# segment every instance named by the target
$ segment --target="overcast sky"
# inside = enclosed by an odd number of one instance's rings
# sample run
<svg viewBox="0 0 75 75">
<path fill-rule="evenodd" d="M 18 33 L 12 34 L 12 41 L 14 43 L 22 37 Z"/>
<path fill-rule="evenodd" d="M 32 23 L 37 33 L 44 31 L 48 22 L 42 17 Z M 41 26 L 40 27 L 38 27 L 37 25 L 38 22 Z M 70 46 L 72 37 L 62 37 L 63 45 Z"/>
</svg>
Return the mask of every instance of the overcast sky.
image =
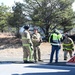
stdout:
<svg viewBox="0 0 75 75">
<path fill-rule="evenodd" d="M 75 11 L 75 1 L 72 5 L 73 11 Z"/>
<path fill-rule="evenodd" d="M 0 4 L 3 3 L 4 3 L 4 5 L 10 6 L 10 7 L 14 5 L 14 1 L 17 2 L 23 2 L 23 0 L 0 0 Z"/>
</svg>

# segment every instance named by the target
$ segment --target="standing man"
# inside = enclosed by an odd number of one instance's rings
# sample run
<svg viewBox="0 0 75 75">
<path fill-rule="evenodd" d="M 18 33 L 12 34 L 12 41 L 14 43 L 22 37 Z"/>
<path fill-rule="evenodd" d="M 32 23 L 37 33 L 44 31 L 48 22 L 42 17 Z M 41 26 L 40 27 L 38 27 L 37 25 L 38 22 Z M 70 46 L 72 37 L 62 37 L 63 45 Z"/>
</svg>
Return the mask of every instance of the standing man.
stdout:
<svg viewBox="0 0 75 75">
<path fill-rule="evenodd" d="M 29 63 L 30 62 L 31 64 L 32 60 L 32 56 L 33 46 L 30 35 L 29 30 L 29 26 L 24 26 L 24 31 L 22 35 L 22 39 L 23 51 L 23 59 L 24 63 Z"/>
<path fill-rule="evenodd" d="M 68 37 L 68 34 L 65 34 L 64 38 L 65 36 L 65 38 L 63 42 L 63 46 L 64 56 L 64 60 L 67 60 L 67 54 L 69 53 L 71 59 L 72 55 L 72 54 L 74 50 L 74 43 L 72 39 Z"/>
<path fill-rule="evenodd" d="M 52 63 L 54 54 L 56 51 L 55 59 L 55 63 L 59 62 L 58 61 L 58 57 L 59 51 L 61 47 L 61 40 L 62 36 L 58 30 L 54 30 L 54 31 L 51 35 L 49 39 L 49 43 L 50 42 L 52 47 L 50 59 L 50 63 Z"/>
<path fill-rule="evenodd" d="M 41 59 L 41 54 L 39 46 L 42 40 L 41 35 L 39 34 L 37 29 L 34 29 L 34 35 L 33 33 L 32 38 L 34 49 L 34 58 L 35 62 L 39 61 L 43 61 Z"/>
</svg>

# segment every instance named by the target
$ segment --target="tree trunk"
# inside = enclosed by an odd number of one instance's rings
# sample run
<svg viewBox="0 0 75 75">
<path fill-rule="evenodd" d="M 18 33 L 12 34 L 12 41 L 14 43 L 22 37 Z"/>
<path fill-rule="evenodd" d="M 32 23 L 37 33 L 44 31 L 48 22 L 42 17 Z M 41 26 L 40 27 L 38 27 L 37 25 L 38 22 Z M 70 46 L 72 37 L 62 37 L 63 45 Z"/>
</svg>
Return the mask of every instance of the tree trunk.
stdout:
<svg viewBox="0 0 75 75">
<path fill-rule="evenodd" d="M 49 25 L 46 26 L 46 31 L 45 36 L 46 34 L 46 40 L 49 41 Z"/>
<path fill-rule="evenodd" d="M 19 27 L 16 27 L 16 37 L 18 38 L 22 37 L 21 36 L 19 32 Z"/>
</svg>

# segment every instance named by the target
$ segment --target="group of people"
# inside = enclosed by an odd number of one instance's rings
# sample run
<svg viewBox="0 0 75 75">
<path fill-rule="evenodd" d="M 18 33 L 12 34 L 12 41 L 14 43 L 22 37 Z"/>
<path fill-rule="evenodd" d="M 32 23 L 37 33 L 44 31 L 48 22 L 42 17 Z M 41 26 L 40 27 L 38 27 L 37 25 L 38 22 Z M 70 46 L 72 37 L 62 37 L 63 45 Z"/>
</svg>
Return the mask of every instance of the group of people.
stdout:
<svg viewBox="0 0 75 75">
<path fill-rule="evenodd" d="M 55 54 L 56 52 L 55 57 L 55 63 L 59 62 L 58 61 L 59 53 L 60 48 L 61 50 L 61 45 L 64 52 L 64 60 L 67 60 L 68 57 L 67 56 L 68 52 L 70 56 L 71 59 L 74 49 L 74 43 L 72 39 L 67 35 L 69 34 L 64 34 L 64 39 L 61 33 L 60 33 L 56 28 L 50 36 L 49 41 L 50 42 L 52 47 L 50 59 L 50 63 L 54 62 L 53 61 L 54 52 Z"/>
<path fill-rule="evenodd" d="M 43 61 L 41 59 L 41 55 L 40 48 L 39 47 L 42 41 L 42 39 L 40 33 L 39 34 L 37 29 L 34 29 L 34 34 L 30 35 L 29 28 L 29 26 L 24 26 L 24 30 L 22 34 L 22 38 L 23 52 L 23 59 L 24 63 L 34 63 L 32 62 Z M 56 53 L 55 58 L 55 63 L 59 62 L 58 61 L 59 51 L 61 49 L 61 45 L 62 45 L 64 53 L 64 60 L 67 60 L 67 55 L 69 51 L 70 57 L 72 57 L 72 54 L 74 50 L 74 43 L 72 39 L 67 36 L 69 35 L 65 34 L 64 39 L 61 43 L 61 41 L 63 38 L 62 34 L 56 29 L 55 29 L 51 35 L 50 34 L 49 41 L 51 45 L 51 49 L 50 62 L 51 64 L 53 61 L 54 53 Z"/>
<path fill-rule="evenodd" d="M 41 35 L 39 34 L 37 29 L 34 29 L 34 34 L 30 35 L 29 28 L 29 26 L 24 26 L 24 30 L 22 34 L 22 38 L 23 52 L 23 59 L 24 63 L 31 63 L 39 61 L 43 61 L 41 59 L 41 54 L 39 46 L 42 41 Z"/>
</svg>

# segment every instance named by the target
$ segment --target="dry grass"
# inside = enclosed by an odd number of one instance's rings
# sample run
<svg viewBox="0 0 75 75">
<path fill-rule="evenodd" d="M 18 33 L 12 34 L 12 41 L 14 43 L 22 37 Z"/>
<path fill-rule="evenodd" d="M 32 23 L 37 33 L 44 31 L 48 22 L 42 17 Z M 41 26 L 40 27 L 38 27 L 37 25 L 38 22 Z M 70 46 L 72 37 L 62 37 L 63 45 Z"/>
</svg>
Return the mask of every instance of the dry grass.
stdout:
<svg viewBox="0 0 75 75">
<path fill-rule="evenodd" d="M 2 59 L 3 58 L 8 59 L 6 58 L 11 58 L 16 59 L 15 58 L 21 59 L 20 58 L 22 59 L 23 57 L 23 53 L 22 44 L 20 39 L 15 37 L 16 36 L 12 36 L 12 34 L 6 33 L 0 33 L 0 58 Z M 40 47 L 39 45 L 41 52 L 41 58 L 46 61 L 49 61 L 50 58 L 51 46 L 48 42 L 44 42 L 42 43 L 41 43 Z M 60 61 L 64 61 L 63 58 L 63 53 L 62 48 L 59 53 L 59 59 Z M 12 59 L 11 59 L 11 60 L 12 60 Z"/>
</svg>

